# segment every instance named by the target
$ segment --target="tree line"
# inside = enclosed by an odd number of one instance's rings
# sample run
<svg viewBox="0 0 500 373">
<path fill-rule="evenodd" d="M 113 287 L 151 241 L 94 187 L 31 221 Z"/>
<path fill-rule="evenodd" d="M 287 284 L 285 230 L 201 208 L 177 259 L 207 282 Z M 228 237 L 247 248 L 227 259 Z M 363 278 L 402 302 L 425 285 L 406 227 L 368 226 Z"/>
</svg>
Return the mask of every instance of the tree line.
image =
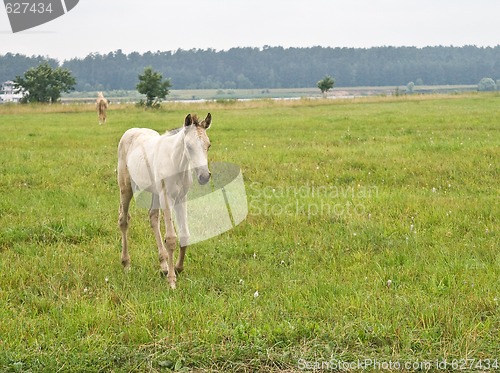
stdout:
<svg viewBox="0 0 500 373">
<path fill-rule="evenodd" d="M 132 90 L 136 87 L 138 76 L 149 66 L 170 80 L 173 89 L 202 89 L 211 88 L 220 89 L 255 88 L 298 88 L 315 86 L 318 78 L 328 75 L 334 77 L 336 87 L 363 86 L 396 86 L 414 82 L 418 85 L 477 84 L 483 78 L 500 79 L 500 45 L 493 47 L 465 46 L 461 47 L 441 46 L 420 48 L 410 47 L 338 48 L 322 47 L 298 48 L 268 47 L 258 48 L 242 47 L 219 51 L 212 49 L 201 49 L 148 52 L 142 54 L 137 52 L 126 54 L 119 50 L 105 54 L 93 53 L 83 58 L 74 58 L 61 63 L 53 58 L 38 56 L 27 56 L 8 53 L 0 56 L 0 81 L 12 80 L 30 68 L 45 62 L 52 66 L 68 69 L 76 79 L 76 90 L 83 91 L 108 90 Z"/>
</svg>

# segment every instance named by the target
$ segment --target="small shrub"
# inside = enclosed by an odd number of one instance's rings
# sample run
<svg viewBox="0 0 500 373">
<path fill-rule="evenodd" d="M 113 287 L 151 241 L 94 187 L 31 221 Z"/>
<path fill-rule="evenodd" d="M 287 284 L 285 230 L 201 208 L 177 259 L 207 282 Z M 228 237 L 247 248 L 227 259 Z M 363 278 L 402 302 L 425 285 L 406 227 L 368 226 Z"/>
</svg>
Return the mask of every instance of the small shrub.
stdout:
<svg viewBox="0 0 500 373">
<path fill-rule="evenodd" d="M 492 78 L 482 78 L 478 84 L 478 91 L 495 91 L 497 88 L 497 86 L 495 82 Z"/>
</svg>

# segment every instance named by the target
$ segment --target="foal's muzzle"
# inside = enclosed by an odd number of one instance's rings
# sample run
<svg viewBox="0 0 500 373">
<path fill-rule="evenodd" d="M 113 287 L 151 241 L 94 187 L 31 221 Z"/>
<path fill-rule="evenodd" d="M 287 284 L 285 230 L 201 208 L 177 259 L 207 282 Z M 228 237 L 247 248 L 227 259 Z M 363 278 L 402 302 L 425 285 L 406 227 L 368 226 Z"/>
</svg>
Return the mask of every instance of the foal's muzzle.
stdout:
<svg viewBox="0 0 500 373">
<path fill-rule="evenodd" d="M 200 185 L 205 185 L 209 181 L 211 176 L 211 172 L 209 170 L 208 172 L 200 173 L 198 176 L 198 181 Z"/>
</svg>

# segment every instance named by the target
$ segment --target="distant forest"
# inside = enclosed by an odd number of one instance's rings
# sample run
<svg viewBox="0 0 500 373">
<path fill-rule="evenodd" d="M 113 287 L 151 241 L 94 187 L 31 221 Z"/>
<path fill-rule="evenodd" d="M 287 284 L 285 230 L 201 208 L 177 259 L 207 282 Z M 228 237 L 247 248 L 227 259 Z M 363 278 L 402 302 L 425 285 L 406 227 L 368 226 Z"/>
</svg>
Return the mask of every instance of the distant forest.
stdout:
<svg viewBox="0 0 500 373">
<path fill-rule="evenodd" d="M 484 77 L 500 80 L 500 45 L 493 47 L 465 46 L 461 47 L 441 46 L 420 48 L 412 47 L 377 47 L 365 49 L 355 48 L 332 48 L 322 47 L 300 48 L 266 47 L 262 48 L 239 47 L 223 51 L 197 49 L 125 54 L 120 50 L 104 54 L 91 54 L 82 59 L 76 58 L 59 63 L 56 59 L 39 56 L 27 56 L 8 53 L 0 56 L 0 82 L 13 79 L 18 75 L 23 75 L 28 68 L 36 66 L 45 60 L 55 67 L 61 66 L 70 70 L 77 80 L 76 91 L 112 90 L 134 90 L 138 81 L 138 76 L 148 65 L 171 80 L 172 89 L 186 89 L 289 88 L 313 87 L 327 74 L 334 77 L 336 87 L 365 86 L 392 86 L 405 85 L 411 81 L 418 85 L 439 85 L 476 84 Z"/>
</svg>

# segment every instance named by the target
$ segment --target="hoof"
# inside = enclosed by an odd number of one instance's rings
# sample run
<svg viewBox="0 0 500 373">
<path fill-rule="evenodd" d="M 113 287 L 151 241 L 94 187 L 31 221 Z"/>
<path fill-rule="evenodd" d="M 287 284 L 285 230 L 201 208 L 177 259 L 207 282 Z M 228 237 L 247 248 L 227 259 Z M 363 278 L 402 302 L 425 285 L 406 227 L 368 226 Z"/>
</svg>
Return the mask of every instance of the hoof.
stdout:
<svg viewBox="0 0 500 373">
<path fill-rule="evenodd" d="M 167 276 L 167 279 L 171 289 L 175 289 L 176 287 L 176 277 Z"/>
<path fill-rule="evenodd" d="M 122 260 L 122 263 L 121 261 L 124 271 L 128 272 L 129 270 L 130 272 L 131 264 L 130 259 L 126 260 Z"/>
<path fill-rule="evenodd" d="M 162 271 L 164 270 L 160 270 L 160 275 L 163 277 L 167 277 L 168 275 L 168 270 Z M 175 270 L 175 274 L 178 275 L 183 272 L 183 268 L 177 268 L 176 266 Z"/>
<path fill-rule="evenodd" d="M 176 288 L 176 276 L 172 277 L 168 275 L 168 271 L 165 271 L 161 270 L 160 273 L 161 277 L 164 278 L 166 277 L 171 288 L 174 289 Z"/>
</svg>

